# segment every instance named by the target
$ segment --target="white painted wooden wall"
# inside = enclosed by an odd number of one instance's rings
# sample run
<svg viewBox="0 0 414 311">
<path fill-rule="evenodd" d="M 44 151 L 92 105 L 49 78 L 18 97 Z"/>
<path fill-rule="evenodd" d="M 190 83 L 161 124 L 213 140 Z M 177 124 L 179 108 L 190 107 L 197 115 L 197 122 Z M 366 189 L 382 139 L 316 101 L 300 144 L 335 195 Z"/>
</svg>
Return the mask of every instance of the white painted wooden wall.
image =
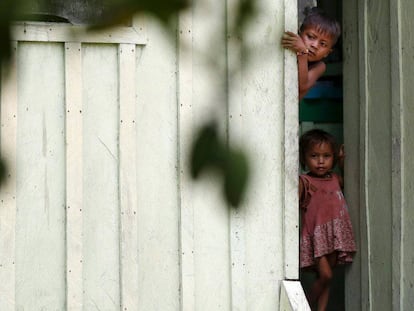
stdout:
<svg viewBox="0 0 414 311">
<path fill-rule="evenodd" d="M 9 75 L 3 75 L 1 90 L 1 152 L 8 162 L 8 183 L 0 188 L 0 310 L 278 310 L 281 280 L 298 278 L 297 151 L 297 90 L 295 56 L 281 49 L 279 42 L 283 29 L 296 29 L 296 5 L 286 0 L 260 2 L 259 12 L 244 40 L 251 48 L 251 63 L 229 79 L 226 67 L 244 63 L 239 39 L 231 33 L 226 34 L 226 20 L 231 19 L 234 1 L 199 0 L 193 3 L 192 10 L 183 13 L 178 20 L 178 42 L 168 40 L 163 30 L 150 19 L 135 21 L 134 27 L 119 28 L 96 34 L 68 33 L 75 27 L 53 24 L 21 24 L 14 27 L 14 57 Z M 188 153 L 195 131 L 212 115 L 219 117 L 230 144 L 246 146 L 253 165 L 250 186 L 244 205 L 238 210 L 228 209 L 222 198 L 221 187 L 211 175 L 196 183 L 189 178 Z"/>
</svg>

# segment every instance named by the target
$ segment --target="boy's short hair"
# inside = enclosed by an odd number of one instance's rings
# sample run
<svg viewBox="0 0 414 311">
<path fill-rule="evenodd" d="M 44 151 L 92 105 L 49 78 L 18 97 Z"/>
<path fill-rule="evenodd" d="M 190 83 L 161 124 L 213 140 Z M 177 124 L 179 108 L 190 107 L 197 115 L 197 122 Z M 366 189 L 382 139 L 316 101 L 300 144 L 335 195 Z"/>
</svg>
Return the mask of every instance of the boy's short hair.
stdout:
<svg viewBox="0 0 414 311">
<path fill-rule="evenodd" d="M 334 158 L 333 167 L 336 163 L 338 158 L 338 152 L 336 140 L 334 136 L 327 132 L 321 129 L 313 129 L 306 132 L 300 137 L 299 144 L 299 159 L 301 167 L 305 170 L 306 164 L 306 151 L 310 148 L 316 144 L 326 143 L 331 146 L 334 153 Z"/>
<path fill-rule="evenodd" d="M 305 18 L 300 28 L 301 32 L 309 27 L 313 27 L 322 33 L 332 36 L 333 42 L 333 46 L 337 41 L 340 36 L 341 30 L 339 22 L 329 16 L 321 9 L 317 7 L 307 7 L 304 11 Z"/>
</svg>

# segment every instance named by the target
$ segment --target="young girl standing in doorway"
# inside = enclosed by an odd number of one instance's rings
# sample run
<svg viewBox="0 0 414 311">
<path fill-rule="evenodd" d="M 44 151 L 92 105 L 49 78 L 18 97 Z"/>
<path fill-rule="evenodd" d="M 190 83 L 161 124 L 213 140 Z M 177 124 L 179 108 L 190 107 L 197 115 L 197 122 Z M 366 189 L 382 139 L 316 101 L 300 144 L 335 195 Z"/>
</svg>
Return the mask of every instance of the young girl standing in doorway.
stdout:
<svg viewBox="0 0 414 311">
<path fill-rule="evenodd" d="M 338 264 L 350 263 L 356 250 L 355 242 L 347 206 L 342 191 L 342 178 L 332 171 L 337 161 L 343 157 L 343 152 L 338 152 L 334 137 L 323 130 L 315 129 L 303 134 L 300 139 L 300 164 L 308 172 L 299 176 L 299 198 L 301 214 L 300 259 L 300 268 L 305 269 L 311 269 L 317 271 L 317 278 L 307 296 L 311 307 L 317 304 L 317 310 L 322 311 L 326 309 L 328 303 L 330 284 L 333 274 L 333 268 Z"/>
</svg>

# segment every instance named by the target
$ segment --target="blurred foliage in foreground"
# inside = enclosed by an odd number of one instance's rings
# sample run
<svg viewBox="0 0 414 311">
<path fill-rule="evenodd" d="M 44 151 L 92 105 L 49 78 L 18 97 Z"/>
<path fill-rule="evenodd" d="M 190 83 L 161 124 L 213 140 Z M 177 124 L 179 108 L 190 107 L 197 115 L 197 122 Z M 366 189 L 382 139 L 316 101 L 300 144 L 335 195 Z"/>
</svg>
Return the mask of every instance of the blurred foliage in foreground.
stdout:
<svg viewBox="0 0 414 311">
<path fill-rule="evenodd" d="M 208 169 L 217 173 L 220 178 L 223 178 L 223 192 L 227 202 L 236 207 L 241 203 L 247 185 L 249 174 L 249 169 L 248 160 L 245 154 L 240 150 L 230 148 L 226 142 L 221 139 L 218 133 L 216 124 L 210 123 L 201 128 L 200 132 L 193 145 L 191 156 L 191 174 L 193 178 L 198 178 L 202 172 Z"/>
<path fill-rule="evenodd" d="M 91 29 L 127 24 L 136 13 L 143 13 L 152 15 L 168 32 L 172 38 L 176 37 L 176 26 L 173 22 L 180 11 L 190 7 L 191 0 L 61 0 L 0 0 L 0 62 L 2 69 L 6 69 L 11 56 L 11 23 L 15 21 L 31 21 L 64 22 L 75 24 L 80 22 L 89 25 Z M 243 151 L 229 147 L 228 143 L 219 137 L 217 125 L 213 122 L 205 125 L 200 128 L 192 147 L 190 162 L 191 174 L 194 179 L 199 178 L 203 171 L 210 170 L 218 173 L 218 177 L 223 179 L 223 190 L 226 201 L 232 206 L 239 206 L 245 193 L 248 182 L 249 168 L 247 157 Z M 234 18 L 228 25 L 227 31 L 240 38 L 249 18 L 254 12 L 254 0 L 238 0 L 232 8 L 232 14 Z M 0 160 L 0 183 L 5 180 L 6 165 L 4 160 Z M 222 108 L 226 107 L 224 102 Z"/>
</svg>

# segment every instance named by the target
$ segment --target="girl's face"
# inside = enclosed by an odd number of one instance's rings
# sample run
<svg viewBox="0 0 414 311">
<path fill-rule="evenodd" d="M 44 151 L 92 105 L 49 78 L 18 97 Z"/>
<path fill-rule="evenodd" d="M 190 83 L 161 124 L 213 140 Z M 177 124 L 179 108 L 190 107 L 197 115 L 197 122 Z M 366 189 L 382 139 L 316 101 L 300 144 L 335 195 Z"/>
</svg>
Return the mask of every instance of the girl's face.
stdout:
<svg viewBox="0 0 414 311">
<path fill-rule="evenodd" d="M 320 32 L 319 30 L 314 27 L 307 27 L 300 33 L 300 37 L 301 37 L 305 45 L 309 49 L 308 60 L 311 62 L 318 61 L 328 56 L 332 51 L 333 43 L 333 39 L 331 35 L 324 33 Z"/>
<path fill-rule="evenodd" d="M 307 167 L 312 174 L 319 177 L 323 177 L 332 169 L 334 161 L 334 151 L 331 145 L 327 143 L 323 142 L 321 143 L 312 145 L 305 154 L 305 162 Z"/>
</svg>

